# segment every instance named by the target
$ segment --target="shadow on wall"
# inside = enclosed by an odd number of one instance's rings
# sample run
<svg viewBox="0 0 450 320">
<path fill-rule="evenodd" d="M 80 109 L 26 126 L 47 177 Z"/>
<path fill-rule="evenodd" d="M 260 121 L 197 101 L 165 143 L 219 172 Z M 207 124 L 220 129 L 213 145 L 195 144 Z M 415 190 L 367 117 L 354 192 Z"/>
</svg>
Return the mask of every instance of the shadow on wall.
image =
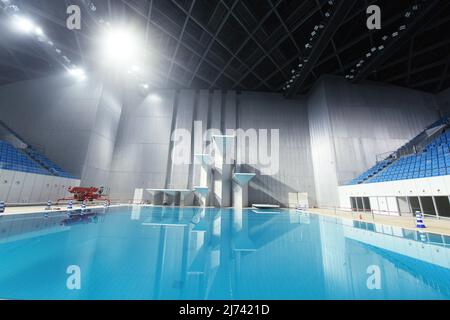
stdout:
<svg viewBox="0 0 450 320">
<path fill-rule="evenodd" d="M 248 191 L 248 202 L 250 206 L 255 203 L 274 204 L 285 207 L 289 207 L 289 198 L 288 200 L 289 193 L 306 192 L 306 190 L 297 190 L 281 182 L 272 176 L 266 175 L 261 175 L 261 171 L 250 165 L 242 165 L 242 169 L 241 172 L 247 172 L 256 174 L 255 178 L 250 181 Z M 312 205 L 313 202 L 309 194 L 309 200 Z"/>
</svg>

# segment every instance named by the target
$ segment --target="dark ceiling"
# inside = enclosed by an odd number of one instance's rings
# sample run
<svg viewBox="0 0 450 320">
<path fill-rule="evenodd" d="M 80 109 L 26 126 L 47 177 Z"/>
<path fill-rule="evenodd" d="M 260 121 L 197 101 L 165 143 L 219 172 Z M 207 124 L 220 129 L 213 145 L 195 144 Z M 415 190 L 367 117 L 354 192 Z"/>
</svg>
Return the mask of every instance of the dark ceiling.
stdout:
<svg viewBox="0 0 450 320">
<path fill-rule="evenodd" d="M 95 68 L 96 58 L 92 49 L 97 41 L 96 34 L 103 20 L 112 24 L 125 21 L 137 25 L 145 36 L 141 44 L 155 57 L 149 84 L 159 88 L 191 88 L 249 90 L 273 92 L 282 92 L 287 96 L 305 93 L 322 74 L 333 74 L 345 77 L 350 81 L 374 80 L 431 92 L 440 92 L 450 86 L 450 1 L 426 0 L 410 1 L 374 0 L 248 0 L 68 0 L 9 0 L 42 27 L 49 39 L 75 64 L 82 65 L 88 70 Z M 9 32 L 3 24 L 0 36 L 0 85 L 54 74 L 63 68 L 57 57 L 41 42 Z M 69 4 L 78 4 L 82 9 L 82 29 L 78 31 L 68 30 L 65 25 L 66 9 Z M 366 26 L 366 7 L 376 3 L 381 9 L 382 29 L 369 31 Z M 6 22 L 8 15 L 2 10 L 0 19 Z M 406 12 L 412 12 L 412 16 L 405 18 Z M 317 28 L 316 35 L 310 35 Z"/>
</svg>

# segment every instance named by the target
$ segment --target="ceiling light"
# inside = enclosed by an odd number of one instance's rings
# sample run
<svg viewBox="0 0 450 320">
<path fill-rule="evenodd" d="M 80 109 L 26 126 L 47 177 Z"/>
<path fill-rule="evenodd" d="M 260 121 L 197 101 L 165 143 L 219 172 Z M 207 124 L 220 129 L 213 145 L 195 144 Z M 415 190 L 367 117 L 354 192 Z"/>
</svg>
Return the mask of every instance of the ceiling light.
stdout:
<svg viewBox="0 0 450 320">
<path fill-rule="evenodd" d="M 22 32 L 27 33 L 31 32 L 32 31 L 34 27 L 33 22 L 29 19 L 24 17 L 14 16 L 14 24 L 16 28 L 17 29 Z"/>
<path fill-rule="evenodd" d="M 130 30 L 126 28 L 114 28 L 112 29 L 108 29 L 103 38 L 102 46 L 102 50 L 106 59 L 107 63 L 113 64 L 115 66 L 119 66 L 128 65 L 137 59 L 139 55 L 139 46 L 137 41 L 135 37 L 135 33 Z"/>
<path fill-rule="evenodd" d="M 43 36 L 44 34 L 43 30 L 39 27 L 36 27 L 34 30 L 35 34 L 39 36 Z"/>
<path fill-rule="evenodd" d="M 155 94 L 151 94 L 150 97 L 151 101 L 155 102 L 159 102 L 161 101 L 161 97 L 159 95 Z"/>
<path fill-rule="evenodd" d="M 82 68 L 74 67 L 76 68 L 69 69 L 69 74 L 79 79 L 79 80 L 83 80 L 86 79 L 86 75 L 84 70 Z"/>
</svg>

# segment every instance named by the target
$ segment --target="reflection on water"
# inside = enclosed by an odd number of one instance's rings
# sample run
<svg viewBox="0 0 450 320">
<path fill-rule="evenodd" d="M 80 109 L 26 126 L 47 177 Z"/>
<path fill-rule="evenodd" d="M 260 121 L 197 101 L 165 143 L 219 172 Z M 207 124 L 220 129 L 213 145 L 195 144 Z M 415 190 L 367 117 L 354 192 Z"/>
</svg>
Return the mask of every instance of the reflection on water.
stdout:
<svg viewBox="0 0 450 320">
<path fill-rule="evenodd" d="M 125 208 L 111 208 L 106 212 L 89 212 L 83 215 L 68 216 L 63 213 L 52 213 L 46 218 L 41 214 L 21 216 L 5 216 L 0 218 L 0 298 L 41 299 L 309 299 L 450 299 L 450 238 L 444 236 L 404 230 L 400 228 L 282 210 L 258 212 L 248 210 L 129 206 Z M 68 290 L 65 285 L 67 278 L 66 270 L 69 265 L 78 265 L 82 273 L 81 290 Z M 378 270 L 380 274 L 376 278 L 379 283 L 375 288 L 368 283 L 374 279 L 370 270 Z"/>
</svg>

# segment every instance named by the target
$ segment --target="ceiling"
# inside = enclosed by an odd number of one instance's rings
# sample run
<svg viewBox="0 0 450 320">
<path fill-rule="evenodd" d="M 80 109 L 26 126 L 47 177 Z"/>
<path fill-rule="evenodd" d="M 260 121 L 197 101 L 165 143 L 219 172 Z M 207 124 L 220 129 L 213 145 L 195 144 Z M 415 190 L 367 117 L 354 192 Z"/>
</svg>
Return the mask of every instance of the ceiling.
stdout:
<svg viewBox="0 0 450 320">
<path fill-rule="evenodd" d="M 9 0 L 44 30 L 46 35 L 71 63 L 84 66 L 88 73 L 99 62 L 94 49 L 98 41 L 98 31 L 107 21 L 111 24 L 125 23 L 134 25 L 141 33 L 141 44 L 152 58 L 144 77 L 153 87 L 164 88 L 226 89 L 278 92 L 290 97 L 307 92 L 322 74 L 332 74 L 342 76 L 353 82 L 373 80 L 431 92 L 440 92 L 450 86 L 450 2 L 446 0 L 393 1 L 389 0 L 261 0 L 90 0 Z M 3 25 L 0 40 L 0 84 L 38 78 L 61 72 L 64 63 L 47 44 L 13 32 Z M 82 30 L 72 31 L 66 28 L 66 9 L 69 4 L 78 4 L 82 10 Z M 374 3 L 381 8 L 381 30 L 368 30 L 366 26 L 366 8 Z M 404 13 L 409 12 L 415 3 L 419 8 L 407 20 Z M 9 17 L 4 9 L 0 14 L 1 23 L 7 23 Z M 370 57 L 365 56 L 375 48 Z M 406 29 L 398 30 L 406 23 Z M 317 33 L 311 36 L 316 27 Z"/>
</svg>

